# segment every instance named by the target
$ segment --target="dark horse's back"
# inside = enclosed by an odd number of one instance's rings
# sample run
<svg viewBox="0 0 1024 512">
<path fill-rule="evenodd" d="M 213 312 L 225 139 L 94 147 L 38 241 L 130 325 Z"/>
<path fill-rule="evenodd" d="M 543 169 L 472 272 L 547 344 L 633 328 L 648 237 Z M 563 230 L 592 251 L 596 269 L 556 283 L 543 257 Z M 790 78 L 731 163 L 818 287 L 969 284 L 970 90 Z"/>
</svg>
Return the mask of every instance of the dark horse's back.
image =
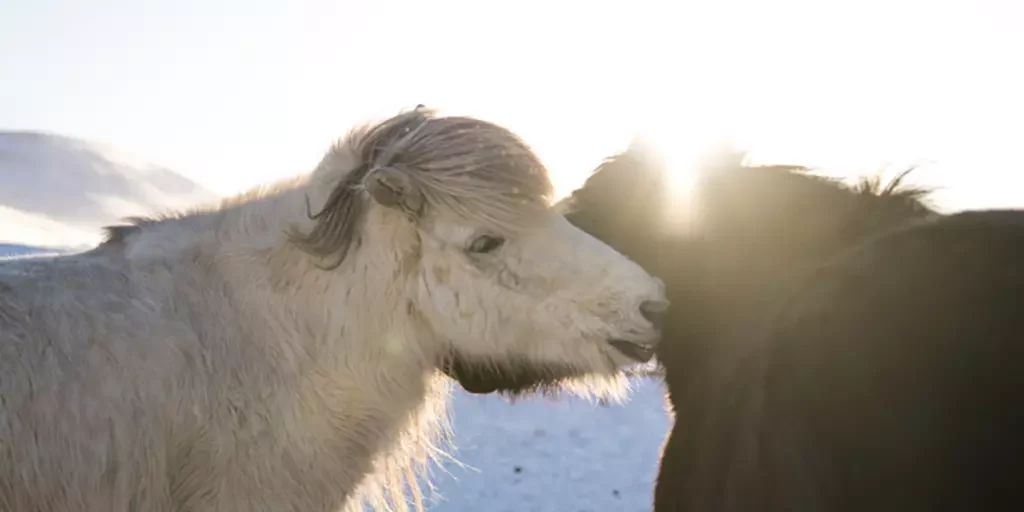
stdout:
<svg viewBox="0 0 1024 512">
<path fill-rule="evenodd" d="M 868 240 L 824 264 L 783 302 L 761 345 L 734 373 L 703 442 L 715 447 L 715 459 L 689 467 L 685 495 L 658 504 L 657 511 L 688 510 L 857 511 L 1024 510 L 1024 211 L 982 211 L 962 213 L 910 225 Z"/>
</svg>

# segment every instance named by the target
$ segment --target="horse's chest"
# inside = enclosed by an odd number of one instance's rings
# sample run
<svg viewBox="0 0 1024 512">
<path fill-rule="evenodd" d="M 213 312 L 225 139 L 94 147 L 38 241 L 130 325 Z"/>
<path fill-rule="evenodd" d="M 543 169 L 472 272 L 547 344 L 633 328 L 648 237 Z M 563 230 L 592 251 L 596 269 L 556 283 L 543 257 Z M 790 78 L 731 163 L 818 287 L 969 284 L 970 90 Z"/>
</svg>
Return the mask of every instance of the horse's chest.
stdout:
<svg viewBox="0 0 1024 512">
<path fill-rule="evenodd" d="M 195 439 L 187 456 L 189 469 L 178 475 L 175 493 L 183 510 L 230 512 L 260 510 L 302 510 L 312 512 L 335 512 L 342 507 L 365 476 L 371 472 L 374 455 L 387 448 L 396 424 L 393 412 L 360 398 L 364 393 L 334 382 L 318 381 L 260 403 L 234 404 L 226 407 L 216 422 L 223 427 Z"/>
</svg>

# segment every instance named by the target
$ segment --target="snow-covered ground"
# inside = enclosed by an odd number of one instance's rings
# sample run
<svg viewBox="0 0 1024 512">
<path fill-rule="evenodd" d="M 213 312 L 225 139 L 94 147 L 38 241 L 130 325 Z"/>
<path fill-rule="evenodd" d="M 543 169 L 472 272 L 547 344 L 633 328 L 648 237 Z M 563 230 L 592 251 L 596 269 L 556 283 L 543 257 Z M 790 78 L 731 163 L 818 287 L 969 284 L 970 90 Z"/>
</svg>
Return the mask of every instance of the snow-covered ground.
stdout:
<svg viewBox="0 0 1024 512">
<path fill-rule="evenodd" d="M 454 397 L 455 463 L 446 463 L 444 472 L 436 471 L 432 478 L 437 490 L 428 510 L 432 512 L 650 512 L 652 505 L 653 489 L 661 443 L 668 432 L 669 422 L 663 403 L 663 392 L 660 380 L 638 378 L 633 381 L 634 391 L 626 404 L 604 406 L 575 398 L 553 401 L 537 397 L 511 404 L 499 397 L 470 395 L 459 390 Z"/>
</svg>

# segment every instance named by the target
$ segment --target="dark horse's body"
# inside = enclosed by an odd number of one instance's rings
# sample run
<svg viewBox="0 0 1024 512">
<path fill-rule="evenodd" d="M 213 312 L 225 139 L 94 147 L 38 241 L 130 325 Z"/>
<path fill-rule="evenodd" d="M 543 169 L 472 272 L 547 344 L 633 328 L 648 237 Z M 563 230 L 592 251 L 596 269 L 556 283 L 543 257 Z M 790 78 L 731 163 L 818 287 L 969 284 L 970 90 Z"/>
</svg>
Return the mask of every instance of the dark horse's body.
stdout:
<svg viewBox="0 0 1024 512">
<path fill-rule="evenodd" d="M 761 335 L 749 339 L 754 344 L 721 382 L 717 401 L 707 404 L 702 397 L 678 401 L 700 405 L 702 427 L 689 432 L 685 417 L 665 448 L 655 510 L 887 511 L 992 510 L 998 497 L 1007 509 L 1024 509 L 1024 461 L 1018 440 L 1024 430 L 1024 300 L 1024 212 L 967 212 L 914 224 L 863 242 L 801 277 L 773 312 Z"/>
<path fill-rule="evenodd" d="M 1024 459 L 1016 441 L 1024 429 L 1024 212 L 997 211 L 939 215 L 924 205 L 922 191 L 868 181 L 851 188 L 792 167 L 745 167 L 736 154 L 717 159 L 703 169 L 695 197 L 699 223 L 693 231 L 675 234 L 664 222 L 662 196 L 668 180 L 659 164 L 635 148 L 606 162 L 573 197 L 570 220 L 665 279 L 672 304 L 657 357 L 665 369 L 668 396 L 676 421 L 664 447 L 655 495 L 655 511 L 913 511 L 993 509 L 990 500 L 1003 497 L 1014 509 L 1024 509 Z M 450 373 L 472 392 L 527 393 L 565 375 L 495 374 L 457 364 Z"/>
</svg>

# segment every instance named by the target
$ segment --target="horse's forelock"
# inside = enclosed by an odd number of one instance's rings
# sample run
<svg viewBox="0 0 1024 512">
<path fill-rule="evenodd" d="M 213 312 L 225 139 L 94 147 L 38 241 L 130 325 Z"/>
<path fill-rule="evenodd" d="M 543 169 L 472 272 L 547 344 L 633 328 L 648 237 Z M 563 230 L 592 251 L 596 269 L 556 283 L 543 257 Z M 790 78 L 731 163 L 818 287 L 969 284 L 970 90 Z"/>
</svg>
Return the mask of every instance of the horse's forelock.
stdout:
<svg viewBox="0 0 1024 512">
<path fill-rule="evenodd" d="M 430 111 L 418 110 L 386 121 L 380 129 L 371 130 L 361 144 L 361 153 L 371 166 L 388 166 L 410 173 L 411 181 L 418 184 L 431 207 L 503 229 L 515 230 L 525 228 L 549 209 L 554 197 L 554 189 L 547 171 L 537 155 L 524 141 L 506 128 L 474 118 L 456 116 L 435 118 Z"/>
<path fill-rule="evenodd" d="M 433 111 L 421 107 L 393 117 L 375 125 L 355 129 L 328 153 L 321 166 L 333 166 L 345 162 L 348 169 L 333 169 L 343 175 L 320 210 L 307 214 L 316 224 L 308 233 L 290 232 L 292 241 L 308 253 L 333 260 L 328 268 L 336 268 L 357 244 L 369 202 L 361 183 L 368 172 L 385 167 L 407 174 L 431 207 L 500 229 L 513 231 L 525 229 L 549 211 L 554 195 L 554 188 L 546 169 L 538 157 L 524 141 L 507 129 L 492 123 L 469 117 L 437 117 Z M 353 154 L 356 160 L 331 157 L 341 153 Z"/>
</svg>

